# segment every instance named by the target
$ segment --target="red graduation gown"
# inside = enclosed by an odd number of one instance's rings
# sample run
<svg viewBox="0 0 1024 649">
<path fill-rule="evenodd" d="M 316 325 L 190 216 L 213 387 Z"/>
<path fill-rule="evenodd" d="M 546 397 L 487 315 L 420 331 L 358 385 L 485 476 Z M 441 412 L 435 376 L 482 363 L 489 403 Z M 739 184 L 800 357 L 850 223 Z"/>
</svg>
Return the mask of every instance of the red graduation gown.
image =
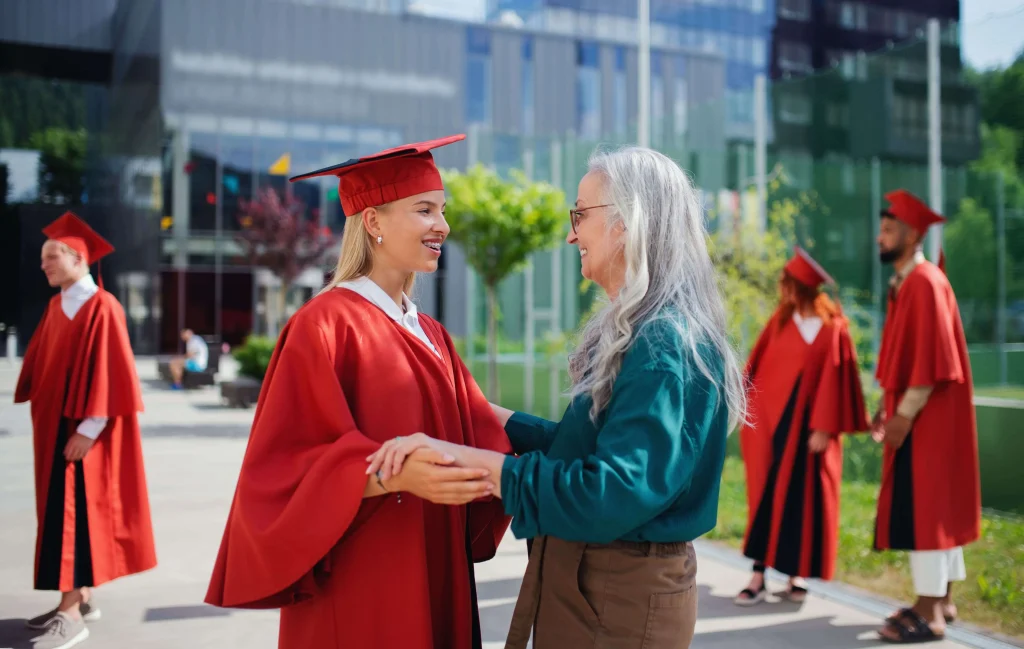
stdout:
<svg viewBox="0 0 1024 649">
<path fill-rule="evenodd" d="M 79 586 L 97 586 L 119 577 L 144 571 L 157 565 L 137 414 L 143 410 L 140 388 L 122 307 L 112 295 L 101 289 L 85 303 L 70 321 L 61 309 L 61 295 L 53 296 L 28 346 L 15 392 L 15 403 L 30 401 L 33 431 L 37 517 L 37 539 L 35 565 L 35 588 L 67 592 Z M 82 420 L 89 417 L 106 417 L 110 420 L 82 461 L 68 464 L 63 457 L 64 446 Z"/>
<path fill-rule="evenodd" d="M 976 425 L 971 374 L 965 337 L 956 299 L 946 276 L 935 265 L 925 261 L 912 270 L 895 296 L 890 293 L 876 376 L 884 392 L 885 413 L 893 417 L 907 388 L 915 386 L 935 386 L 900 450 L 886 446 L 883 458 L 883 473 L 876 520 L 875 548 L 879 550 L 943 550 L 968 544 L 980 537 L 981 504 Z"/>
<path fill-rule="evenodd" d="M 748 517 L 744 554 L 788 575 L 832 579 L 838 540 L 838 514 L 842 465 L 842 446 L 838 434 L 866 430 L 868 426 L 854 345 L 845 322 L 840 317 L 823 326 L 811 345 L 804 340 L 792 319 L 779 329 L 777 312 L 770 320 L 751 353 L 748 365 L 750 424 L 741 428 L 741 448 L 746 469 Z M 812 454 L 807 450 L 811 431 L 832 433 L 833 439 L 823 454 Z"/>
<path fill-rule="evenodd" d="M 366 457 L 388 439 L 420 431 L 451 442 L 511 453 L 510 443 L 488 403 L 454 349 L 451 339 L 438 323 L 421 314 L 420 322 L 442 358 L 361 295 L 339 288 L 314 298 L 292 317 L 281 334 L 264 381 L 249 442 L 206 601 L 220 607 L 281 608 L 279 647 L 286 649 L 317 647 L 401 647 L 405 649 L 470 649 L 477 641 L 472 562 L 492 558 L 509 522 L 500 500 L 492 499 L 458 507 L 436 505 L 407 493 L 364 499 Z"/>
</svg>

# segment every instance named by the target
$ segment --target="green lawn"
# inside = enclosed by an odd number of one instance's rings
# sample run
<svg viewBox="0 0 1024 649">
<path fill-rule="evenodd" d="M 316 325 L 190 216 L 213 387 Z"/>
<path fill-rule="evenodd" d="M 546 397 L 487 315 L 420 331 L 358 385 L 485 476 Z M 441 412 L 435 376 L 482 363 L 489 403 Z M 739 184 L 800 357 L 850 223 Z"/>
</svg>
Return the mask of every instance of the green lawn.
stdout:
<svg viewBox="0 0 1024 649">
<path fill-rule="evenodd" d="M 1024 401 L 1024 386 L 1015 386 L 1010 385 L 1006 386 L 975 387 L 975 396 L 995 397 L 998 398 L 1015 399 Z"/>
<path fill-rule="evenodd" d="M 954 591 L 961 617 L 965 621 L 1024 640 L 1024 519 L 985 515 L 983 519 L 982 539 L 964 548 L 969 580 Z M 836 580 L 869 590 L 902 601 L 909 601 L 912 597 L 911 581 L 905 553 L 871 551 L 878 484 L 862 482 L 843 482 L 842 493 L 839 549 Z M 727 459 L 721 490 L 718 525 L 707 537 L 738 547 L 742 544 L 746 515 L 743 466 L 739 458 L 730 455 Z"/>
</svg>

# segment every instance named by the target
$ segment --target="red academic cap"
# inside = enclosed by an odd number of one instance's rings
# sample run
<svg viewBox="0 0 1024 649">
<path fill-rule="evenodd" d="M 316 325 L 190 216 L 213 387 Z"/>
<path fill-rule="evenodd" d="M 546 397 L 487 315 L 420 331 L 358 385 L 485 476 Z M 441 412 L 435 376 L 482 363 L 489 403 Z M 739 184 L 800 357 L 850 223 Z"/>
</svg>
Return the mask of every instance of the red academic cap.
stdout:
<svg viewBox="0 0 1024 649">
<path fill-rule="evenodd" d="M 795 246 L 795 255 L 784 265 L 784 271 L 800 283 L 815 289 L 823 283 L 834 284 L 834 279 L 804 250 L 800 246 Z"/>
<path fill-rule="evenodd" d="M 339 177 L 339 195 L 345 216 L 352 216 L 369 207 L 374 207 L 429 191 L 444 189 L 441 176 L 429 151 L 465 139 L 464 133 L 442 138 L 398 147 L 290 178 L 291 182 L 314 177 L 333 175 Z"/>
<path fill-rule="evenodd" d="M 885 195 L 886 200 L 890 202 L 890 206 L 882 211 L 882 216 L 888 216 L 904 223 L 923 235 L 932 224 L 945 222 L 944 218 L 929 208 L 925 203 L 909 192 L 901 189 L 889 193 Z"/>
<path fill-rule="evenodd" d="M 92 264 L 114 251 L 114 247 L 77 216 L 69 211 L 64 214 L 42 230 L 49 240 L 54 240 L 63 243 L 81 255 L 88 266 Z"/>
</svg>

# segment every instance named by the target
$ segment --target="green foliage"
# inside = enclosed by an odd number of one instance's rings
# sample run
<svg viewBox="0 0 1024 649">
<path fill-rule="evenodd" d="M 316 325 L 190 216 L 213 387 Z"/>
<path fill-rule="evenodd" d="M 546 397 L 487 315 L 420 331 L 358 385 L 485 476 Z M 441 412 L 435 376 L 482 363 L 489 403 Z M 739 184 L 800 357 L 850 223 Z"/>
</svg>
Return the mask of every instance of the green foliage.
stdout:
<svg viewBox="0 0 1024 649">
<path fill-rule="evenodd" d="M 482 280 L 486 288 L 488 308 L 489 369 L 487 383 L 487 396 L 495 401 L 500 398 L 497 364 L 497 286 L 507 276 L 524 268 L 533 253 L 555 247 L 567 222 L 567 208 L 563 192 L 550 184 L 530 182 L 521 171 L 513 170 L 508 181 L 494 172 L 478 165 L 465 172 L 443 171 L 444 183 L 448 193 L 447 215 L 451 230 L 449 236 L 463 251 L 469 264 Z"/>
<path fill-rule="evenodd" d="M 35 148 L 30 141 L 35 134 L 51 127 L 77 131 L 85 126 L 85 84 L 56 81 L 31 77 L 0 76 L 0 148 Z"/>
<path fill-rule="evenodd" d="M 466 172 L 444 171 L 444 183 L 448 194 L 447 215 L 451 230 L 449 237 L 462 248 L 469 264 L 488 286 L 496 286 L 502 279 L 524 268 L 532 253 L 554 247 L 558 242 L 568 219 L 564 193 L 550 184 L 528 181 L 521 172 L 513 171 L 510 180 L 505 180 L 492 171 L 478 165 Z"/>
<path fill-rule="evenodd" d="M 995 316 L 995 304 L 997 296 L 997 263 L 995 225 L 991 214 L 970 197 L 961 201 L 959 212 L 944 231 L 944 245 L 947 260 L 947 274 L 956 293 L 968 340 L 990 340 L 994 338 Z"/>
<path fill-rule="evenodd" d="M 979 88 L 981 108 L 981 118 L 983 122 L 996 126 L 1004 126 L 1019 134 L 1024 133 L 1024 112 L 1020 108 L 1021 99 L 1024 95 L 1024 55 L 1021 55 L 1009 66 L 971 74 L 972 80 Z M 1024 149 L 1017 150 L 1016 163 L 1018 167 L 1024 168 Z"/>
<path fill-rule="evenodd" d="M 265 375 L 272 356 L 276 343 L 275 339 L 264 336 L 249 336 L 241 346 L 235 348 L 232 353 L 233 357 L 239 362 L 239 374 L 262 381 Z"/>
<path fill-rule="evenodd" d="M 88 137 L 84 128 L 73 130 L 56 127 L 51 127 L 34 134 L 30 139 L 30 147 L 40 150 L 39 172 L 40 200 L 45 203 L 76 204 L 81 200 L 84 188 L 84 171 Z"/>
</svg>

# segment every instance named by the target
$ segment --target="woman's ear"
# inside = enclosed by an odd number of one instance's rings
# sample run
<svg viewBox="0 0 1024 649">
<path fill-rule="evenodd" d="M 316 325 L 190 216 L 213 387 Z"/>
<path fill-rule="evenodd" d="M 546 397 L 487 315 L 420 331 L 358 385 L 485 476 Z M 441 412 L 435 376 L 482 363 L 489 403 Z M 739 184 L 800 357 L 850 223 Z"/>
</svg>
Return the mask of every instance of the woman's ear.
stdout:
<svg viewBox="0 0 1024 649">
<path fill-rule="evenodd" d="M 361 215 L 363 222 L 364 228 L 372 237 L 376 237 L 381 234 L 380 229 L 380 214 L 376 207 L 369 207 L 364 209 Z"/>
</svg>

